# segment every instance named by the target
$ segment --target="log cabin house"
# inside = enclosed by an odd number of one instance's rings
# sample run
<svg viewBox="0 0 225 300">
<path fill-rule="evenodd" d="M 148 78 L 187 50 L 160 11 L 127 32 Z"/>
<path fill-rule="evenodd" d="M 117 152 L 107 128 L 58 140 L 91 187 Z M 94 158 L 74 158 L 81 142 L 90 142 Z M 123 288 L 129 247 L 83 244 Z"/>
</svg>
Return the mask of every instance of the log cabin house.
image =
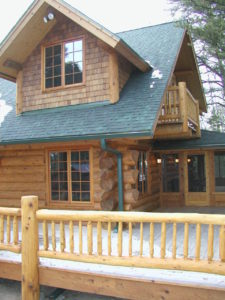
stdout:
<svg viewBox="0 0 225 300">
<path fill-rule="evenodd" d="M 199 115 L 206 112 L 206 102 L 190 37 L 187 32 L 173 23 L 168 23 L 114 34 L 61 0 L 36 0 L 29 8 L 2 42 L 0 48 L 0 206 L 20 207 L 20 196 L 31 194 L 38 195 L 40 207 L 53 208 L 92 210 L 130 210 L 151 211 L 159 207 L 210 206 L 225 206 L 225 134 L 200 130 Z"/>
</svg>

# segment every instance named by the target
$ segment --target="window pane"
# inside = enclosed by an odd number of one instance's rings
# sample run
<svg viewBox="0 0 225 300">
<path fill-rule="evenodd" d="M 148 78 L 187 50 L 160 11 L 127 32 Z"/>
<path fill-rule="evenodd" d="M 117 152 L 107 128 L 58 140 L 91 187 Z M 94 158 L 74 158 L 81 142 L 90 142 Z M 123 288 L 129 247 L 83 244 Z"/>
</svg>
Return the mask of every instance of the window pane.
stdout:
<svg viewBox="0 0 225 300">
<path fill-rule="evenodd" d="M 56 55 L 54 58 L 54 64 L 55 66 L 60 65 L 61 65 L 61 55 Z"/>
<path fill-rule="evenodd" d="M 49 47 L 45 49 L 45 56 L 48 57 L 52 56 L 53 54 L 53 48 L 51 47 Z"/>
<path fill-rule="evenodd" d="M 46 79 L 45 82 L 45 86 L 46 88 L 50 88 L 53 87 L 53 81 L 51 77 L 50 79 Z"/>
<path fill-rule="evenodd" d="M 54 55 L 61 55 L 61 45 L 57 45 L 55 46 L 54 47 Z"/>
<path fill-rule="evenodd" d="M 79 161 L 79 152 L 72 152 L 71 155 L 71 160 L 74 161 Z"/>
<path fill-rule="evenodd" d="M 61 77 L 55 77 L 54 80 L 54 87 L 61 86 Z"/>
<path fill-rule="evenodd" d="M 90 201 L 90 183 L 89 162 L 89 151 L 72 151 L 71 154 L 71 163 L 72 193 L 72 200 L 75 201 Z"/>
<path fill-rule="evenodd" d="M 55 46 L 49 47 L 45 49 L 45 78 L 46 76 L 45 84 L 45 88 L 51 88 L 61 86 L 62 82 L 61 77 L 61 45 L 57 45 Z"/>
<path fill-rule="evenodd" d="M 69 42 L 65 44 L 65 53 L 73 52 L 73 42 Z"/>
<path fill-rule="evenodd" d="M 84 201 L 90 201 L 90 193 L 88 192 L 82 192 L 81 195 L 82 196 L 81 200 Z"/>
<path fill-rule="evenodd" d="M 73 63 L 71 63 L 67 62 L 65 65 L 65 73 L 68 74 L 72 74 L 73 72 Z"/>
<path fill-rule="evenodd" d="M 53 58 L 51 57 L 47 58 L 46 56 L 46 61 L 45 66 L 48 67 L 52 67 L 53 65 Z"/>
<path fill-rule="evenodd" d="M 162 170 L 163 188 L 163 192 L 179 192 L 179 164 L 178 155 L 174 154 L 175 155 L 163 155 L 162 160 Z"/>
<path fill-rule="evenodd" d="M 82 60 L 82 51 L 78 51 L 80 52 L 75 52 L 74 55 L 74 61 L 77 62 L 81 62 Z"/>
<path fill-rule="evenodd" d="M 66 75 L 65 82 L 66 86 L 67 85 L 73 84 L 73 75 Z"/>
<path fill-rule="evenodd" d="M 50 156 L 51 184 L 51 199 L 54 200 L 63 201 L 67 201 L 68 199 L 68 184 L 67 179 L 68 181 L 67 168 L 67 152 L 52 152 L 51 151 Z"/>
<path fill-rule="evenodd" d="M 62 75 L 61 74 L 61 66 L 56 66 L 58 67 L 54 67 L 54 76 Z M 60 77 L 60 79 L 61 79 L 61 78 Z"/>
<path fill-rule="evenodd" d="M 68 199 L 68 192 L 66 191 L 62 191 L 64 192 L 60 192 L 60 200 L 63 201 L 67 201 Z"/>
<path fill-rule="evenodd" d="M 82 40 L 78 40 L 80 41 L 75 41 L 74 44 L 74 50 L 77 51 L 82 51 Z"/>
<path fill-rule="evenodd" d="M 82 81 L 82 73 L 78 73 L 74 74 L 74 83 L 81 83 Z"/>
<path fill-rule="evenodd" d="M 215 152 L 214 159 L 215 177 L 215 191 L 218 192 L 225 192 L 225 152 Z"/>
<path fill-rule="evenodd" d="M 188 158 L 188 179 L 189 185 L 188 183 L 189 188 L 189 192 L 205 192 L 206 190 L 205 170 L 205 162 L 204 155 L 189 155 Z"/>
<path fill-rule="evenodd" d="M 80 201 L 81 200 L 80 193 L 81 192 L 73 192 L 72 195 L 72 200 L 75 201 Z"/>
<path fill-rule="evenodd" d="M 80 83 L 83 81 L 83 77 L 82 73 L 83 69 L 83 61 L 82 44 L 82 40 L 78 41 L 72 42 L 65 44 L 65 53 L 64 57 L 65 71 L 65 85 L 69 85 L 73 84 Z"/>
</svg>

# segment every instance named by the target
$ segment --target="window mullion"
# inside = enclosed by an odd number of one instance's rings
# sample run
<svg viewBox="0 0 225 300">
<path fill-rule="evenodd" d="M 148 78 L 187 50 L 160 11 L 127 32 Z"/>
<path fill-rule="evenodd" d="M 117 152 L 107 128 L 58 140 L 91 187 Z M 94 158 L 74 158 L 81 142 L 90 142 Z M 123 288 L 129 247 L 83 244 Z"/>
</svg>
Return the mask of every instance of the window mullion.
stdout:
<svg viewBox="0 0 225 300">
<path fill-rule="evenodd" d="M 71 183 L 72 185 L 71 180 L 71 151 L 69 151 L 71 150 L 67 151 L 67 168 L 68 184 L 68 201 L 71 205 L 72 201 L 72 188 Z"/>
</svg>

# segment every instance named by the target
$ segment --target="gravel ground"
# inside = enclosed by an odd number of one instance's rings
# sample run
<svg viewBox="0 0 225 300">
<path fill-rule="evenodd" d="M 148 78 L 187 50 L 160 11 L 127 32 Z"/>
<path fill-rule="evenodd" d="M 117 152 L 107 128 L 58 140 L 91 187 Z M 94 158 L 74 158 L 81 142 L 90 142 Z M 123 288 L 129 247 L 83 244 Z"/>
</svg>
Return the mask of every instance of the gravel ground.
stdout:
<svg viewBox="0 0 225 300">
<path fill-rule="evenodd" d="M 54 300 L 74 300 L 119 300 L 119 298 L 102 296 L 98 295 L 71 291 L 65 290 L 57 296 L 56 294 L 54 297 L 54 292 L 56 292 L 55 288 L 45 286 L 41 286 L 40 295 L 40 300 Z M 10 280 L 0 279 L 0 299 L 9 300 L 20 300 L 21 298 L 21 286 L 20 282 Z"/>
</svg>

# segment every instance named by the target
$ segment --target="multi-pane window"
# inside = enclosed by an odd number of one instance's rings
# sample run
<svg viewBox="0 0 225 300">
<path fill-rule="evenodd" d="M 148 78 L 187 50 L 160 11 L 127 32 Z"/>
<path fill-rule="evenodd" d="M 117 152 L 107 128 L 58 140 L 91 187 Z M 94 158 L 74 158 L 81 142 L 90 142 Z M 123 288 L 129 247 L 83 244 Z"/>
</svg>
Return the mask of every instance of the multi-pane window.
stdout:
<svg viewBox="0 0 225 300">
<path fill-rule="evenodd" d="M 46 47 L 44 51 L 45 55 L 44 63 L 45 62 L 44 68 L 45 72 L 45 89 L 67 86 L 75 84 L 82 83 L 83 81 L 83 39 L 78 39 L 80 40 L 71 41 L 47 47 Z"/>
<path fill-rule="evenodd" d="M 163 192 L 179 192 L 179 159 L 177 154 L 172 154 L 170 155 L 163 155 L 162 158 L 162 176 L 163 188 Z"/>
<path fill-rule="evenodd" d="M 65 43 L 64 50 L 65 76 L 65 85 L 80 83 L 82 82 L 83 70 L 83 57 L 82 44 L 82 40 L 77 40 L 77 41 Z"/>
<path fill-rule="evenodd" d="M 148 174 L 148 170 L 147 153 L 145 152 L 141 152 L 139 153 L 138 164 L 138 172 L 139 170 L 138 177 L 138 191 L 141 193 L 146 193 L 148 190 L 148 182 L 147 184 L 148 177 L 147 172 Z"/>
<path fill-rule="evenodd" d="M 57 46 L 53 46 L 45 48 L 45 87 L 48 88 L 56 87 L 61 86 L 61 45 L 55 45 Z"/>
<path fill-rule="evenodd" d="M 215 178 L 215 191 L 218 192 L 225 192 L 225 152 L 215 152 L 214 156 L 214 160 Z"/>
<path fill-rule="evenodd" d="M 80 201 L 90 201 L 90 172 L 89 155 L 89 151 L 72 151 L 68 151 L 56 152 L 50 152 L 50 169 L 51 191 L 51 201 L 66 201 L 72 203 Z"/>
<path fill-rule="evenodd" d="M 205 192 L 206 190 L 206 185 L 205 166 L 205 159 L 204 155 L 188 155 L 187 159 L 188 165 L 188 188 L 189 192 Z"/>
</svg>

